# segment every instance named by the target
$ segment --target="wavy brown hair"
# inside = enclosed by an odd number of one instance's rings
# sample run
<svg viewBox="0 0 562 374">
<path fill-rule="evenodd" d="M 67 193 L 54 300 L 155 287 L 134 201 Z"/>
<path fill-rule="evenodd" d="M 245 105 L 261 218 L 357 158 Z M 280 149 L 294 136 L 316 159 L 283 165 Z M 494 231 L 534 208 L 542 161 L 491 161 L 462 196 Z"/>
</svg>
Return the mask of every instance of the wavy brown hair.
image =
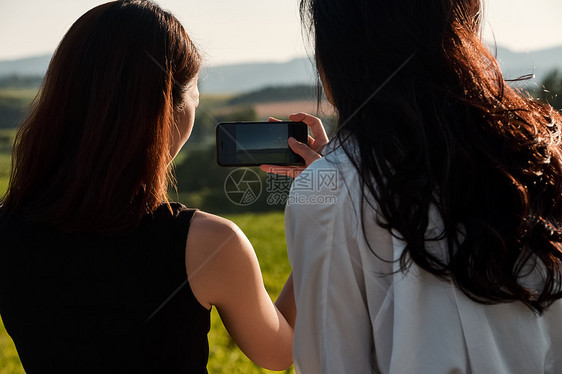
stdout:
<svg viewBox="0 0 562 374">
<path fill-rule="evenodd" d="M 115 1 L 94 8 L 77 20 L 67 32 L 54 54 L 30 115 L 19 129 L 14 146 L 10 184 L 2 203 L 5 209 L 21 209 L 30 218 L 65 230 L 108 231 L 121 230 L 134 225 L 145 215 L 167 200 L 167 187 L 171 177 L 169 166 L 171 161 L 170 146 L 173 131 L 177 131 L 173 112 L 182 107 L 185 87 L 200 69 L 201 57 L 178 20 L 151 1 Z"/>
<path fill-rule="evenodd" d="M 301 0 L 301 15 L 314 40 L 316 61 L 330 92 L 339 117 L 336 138 L 354 163 L 362 179 L 363 193 L 373 197 L 377 204 L 370 204 L 382 217 L 378 223 L 407 243 L 400 258 L 401 270 L 406 271 L 413 262 L 438 277 L 452 280 L 464 293 L 477 302 L 488 304 L 520 301 L 539 314 L 562 295 L 562 275 L 560 267 L 562 256 L 562 188 L 561 115 L 550 106 L 532 99 L 506 84 L 496 60 L 480 40 L 481 4 L 479 0 L 432 0 L 422 1 L 394 0 Z M 429 211 L 436 207 L 443 224 L 441 233 L 430 233 Z M 538 286 L 525 284 L 522 278 L 536 268 L 541 278 Z M 448 251 L 444 257 L 431 250 L 431 242 L 446 240 Z M 355 157 L 351 142 L 357 145 L 361 157 Z"/>
</svg>

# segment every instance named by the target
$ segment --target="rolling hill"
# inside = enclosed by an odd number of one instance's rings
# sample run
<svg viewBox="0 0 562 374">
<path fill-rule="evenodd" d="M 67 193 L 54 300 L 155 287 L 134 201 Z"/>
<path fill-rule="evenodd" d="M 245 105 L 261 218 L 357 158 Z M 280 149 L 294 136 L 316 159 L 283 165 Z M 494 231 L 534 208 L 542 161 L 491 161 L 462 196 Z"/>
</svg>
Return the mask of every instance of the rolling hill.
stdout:
<svg viewBox="0 0 562 374">
<path fill-rule="evenodd" d="M 231 94 L 251 91 L 268 86 L 307 84 L 315 83 L 315 76 L 313 62 L 308 58 L 298 58 L 286 62 L 234 64 L 204 67 L 200 77 L 201 92 L 209 94 L 226 93 Z M 555 68 L 562 69 L 562 47 L 526 52 L 514 52 L 501 47 L 497 47 L 497 55 L 506 79 L 514 79 L 526 74 L 535 74 L 534 82 L 541 82 L 547 73 Z M 42 75 L 46 71 L 51 55 L 44 55 L 22 59 L 7 61 L 0 61 L 0 78 L 11 75 Z"/>
</svg>

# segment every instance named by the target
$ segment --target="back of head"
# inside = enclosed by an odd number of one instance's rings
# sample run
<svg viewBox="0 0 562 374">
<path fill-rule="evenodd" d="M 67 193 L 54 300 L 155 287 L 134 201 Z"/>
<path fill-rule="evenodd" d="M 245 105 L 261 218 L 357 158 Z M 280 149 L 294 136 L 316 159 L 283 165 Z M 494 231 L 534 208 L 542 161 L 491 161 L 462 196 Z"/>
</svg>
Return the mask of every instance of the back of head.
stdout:
<svg viewBox="0 0 562 374">
<path fill-rule="evenodd" d="M 301 5 L 301 14 L 313 37 L 317 63 L 330 87 L 336 108 L 341 115 L 354 112 L 373 92 L 380 90 L 381 94 L 374 97 L 375 102 L 384 100 L 391 94 L 399 95 L 408 84 L 412 85 L 419 82 L 433 86 L 458 85 L 456 73 L 450 64 L 455 58 L 448 58 L 452 53 L 465 59 L 493 59 L 481 50 L 468 50 L 469 48 L 478 49 L 482 46 L 478 37 L 481 19 L 480 0 L 433 0 L 414 2 L 406 0 L 388 1 L 378 1 L 352 0 L 348 1 L 302 0 Z M 392 76 L 398 68 L 399 74 Z"/>
<path fill-rule="evenodd" d="M 6 209 L 23 209 L 30 218 L 67 230 L 105 231 L 122 229 L 134 225 L 144 215 L 166 201 L 172 131 L 177 131 L 173 110 L 181 109 L 185 85 L 198 74 L 201 58 L 195 47 L 176 18 L 151 1 L 132 0 L 110 2 L 90 10 L 71 26 L 55 52 L 30 115 L 19 130 L 13 152 L 11 181 L 3 203 Z"/>
<path fill-rule="evenodd" d="M 384 218 L 383 226 L 398 233 L 407 244 L 401 259 L 402 270 L 406 270 L 412 262 L 437 276 L 452 280 L 470 297 L 479 302 L 492 303 L 519 300 L 538 312 L 562 296 L 560 262 L 562 257 L 562 155 L 560 144 L 562 121 L 560 114 L 548 105 L 535 101 L 506 85 L 497 62 L 480 39 L 481 0 L 433 0 L 412 2 L 405 0 L 301 0 L 301 14 L 314 39 L 316 59 L 320 74 L 339 115 L 336 136 L 349 155 L 354 154 L 348 149 L 349 139 L 357 144 L 361 155 L 355 162 L 365 188 L 376 200 L 376 208 Z M 518 277 L 525 264 L 534 264 L 542 269 L 544 288 L 537 290 L 529 289 L 520 284 Z M 443 232 L 436 236 L 427 237 L 428 215 L 432 205 L 438 209 L 444 224 Z M 448 240 L 446 261 L 431 254 L 426 243 L 442 239 Z"/>
</svg>

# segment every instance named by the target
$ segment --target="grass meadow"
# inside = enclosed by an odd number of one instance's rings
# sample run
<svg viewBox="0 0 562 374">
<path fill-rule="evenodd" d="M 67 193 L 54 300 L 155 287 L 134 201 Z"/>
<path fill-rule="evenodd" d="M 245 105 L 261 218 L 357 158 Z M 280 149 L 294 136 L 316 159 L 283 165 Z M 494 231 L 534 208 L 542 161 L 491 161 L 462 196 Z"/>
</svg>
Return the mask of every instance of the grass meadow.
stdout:
<svg viewBox="0 0 562 374">
<path fill-rule="evenodd" d="M 232 215 L 227 217 L 237 224 L 245 233 L 252 243 L 256 251 L 262 270 L 265 285 L 271 297 L 275 300 L 282 288 L 285 280 L 291 270 L 287 259 L 284 233 L 283 214 L 279 212 L 257 214 L 251 213 Z M 251 362 L 237 347 L 226 331 L 215 308 L 212 310 L 211 330 L 209 334 L 210 354 L 207 368 L 210 373 L 249 374 L 274 373 L 258 367 Z M 12 341 L 6 332 L 0 319 L 0 374 L 20 374 L 24 373 L 15 348 Z M 4 151 L 0 156 L 0 189 L 3 195 L 9 176 L 10 154 Z M 295 369 L 291 368 L 284 373 L 293 373 Z"/>
</svg>

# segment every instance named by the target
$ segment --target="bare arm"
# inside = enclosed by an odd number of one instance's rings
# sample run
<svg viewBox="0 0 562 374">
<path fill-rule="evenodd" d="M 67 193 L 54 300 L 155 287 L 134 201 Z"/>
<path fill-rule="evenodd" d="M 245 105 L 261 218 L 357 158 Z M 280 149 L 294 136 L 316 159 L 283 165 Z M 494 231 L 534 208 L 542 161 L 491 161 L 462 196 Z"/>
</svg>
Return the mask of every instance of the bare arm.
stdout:
<svg viewBox="0 0 562 374">
<path fill-rule="evenodd" d="M 290 325 L 294 328 L 296 317 L 296 308 L 294 296 L 293 280 L 293 276 L 291 272 L 284 286 L 275 303 L 275 304 L 278 309 L 282 314 Z"/>
<path fill-rule="evenodd" d="M 265 289 L 258 261 L 250 242 L 239 228 L 228 220 L 207 213 L 197 212 L 192 222 L 186 245 L 186 268 L 190 285 L 195 296 L 201 304 L 207 308 L 213 306 L 217 308 L 228 331 L 241 350 L 253 361 L 260 366 L 274 370 L 283 370 L 292 365 L 292 350 L 294 315 L 294 299 L 292 295 L 292 278 L 290 277 L 277 302 L 280 309 L 272 302 Z"/>
</svg>

